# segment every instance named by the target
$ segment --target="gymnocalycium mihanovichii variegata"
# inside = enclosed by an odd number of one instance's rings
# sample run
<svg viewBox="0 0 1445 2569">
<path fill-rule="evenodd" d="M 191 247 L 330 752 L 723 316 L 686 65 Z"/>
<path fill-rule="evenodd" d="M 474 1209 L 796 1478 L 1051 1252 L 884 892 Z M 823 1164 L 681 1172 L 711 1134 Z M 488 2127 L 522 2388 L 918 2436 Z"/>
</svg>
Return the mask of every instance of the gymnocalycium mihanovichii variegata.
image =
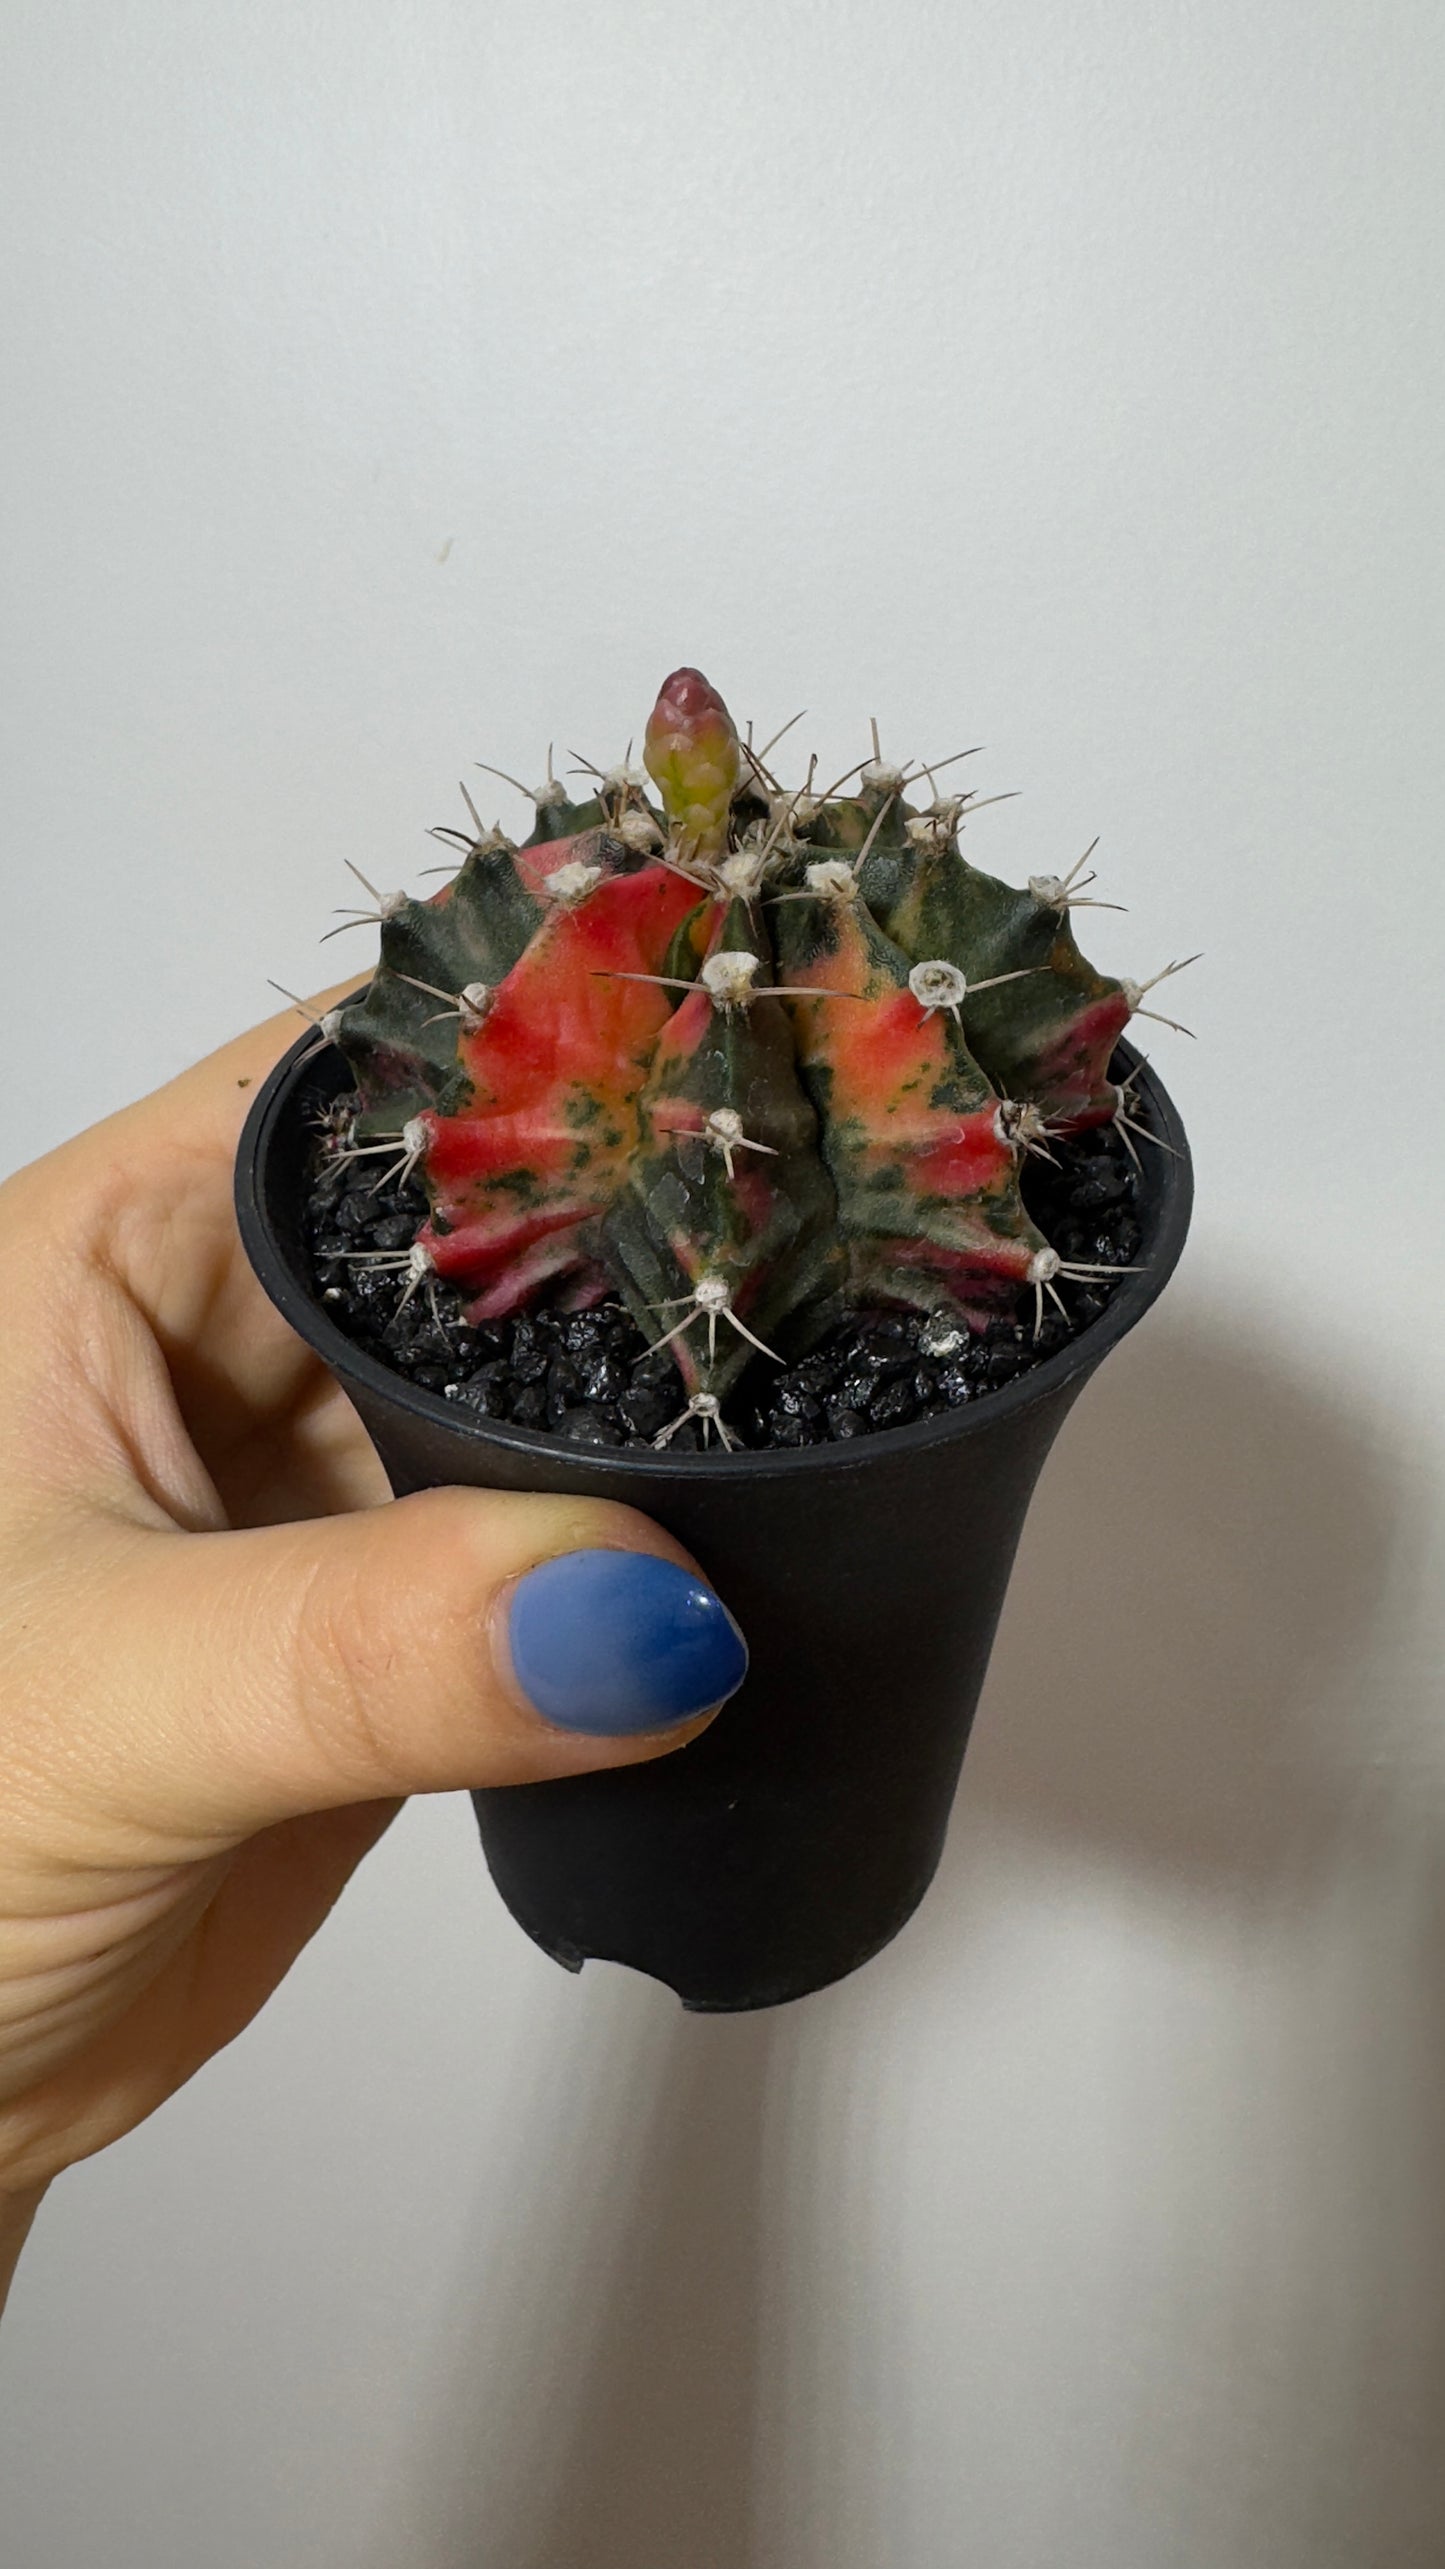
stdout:
<svg viewBox="0 0 1445 2569">
<path fill-rule="evenodd" d="M 1121 1271 L 1062 1256 L 1031 1219 L 1019 1182 L 1026 1161 L 1099 1126 L 1157 1146 L 1132 1081 L 1110 1075 L 1117 1040 L 1176 962 L 1142 984 L 1100 973 L 1079 952 L 1071 914 L 1092 905 L 1088 861 L 1013 889 L 965 857 L 960 833 L 984 797 L 939 791 L 944 761 L 905 770 L 874 754 L 820 791 L 813 760 L 801 785 L 786 788 L 698 670 L 669 676 L 647 723 L 642 764 L 594 770 L 579 800 L 548 770 L 525 842 L 483 825 L 435 833 L 455 850 L 458 870 L 429 898 L 372 894 L 382 953 L 370 985 L 318 1022 L 349 1063 L 356 1093 L 327 1127 L 325 1151 L 420 1177 L 429 1209 L 409 1245 L 354 1253 L 394 1279 L 399 1304 L 447 1282 L 473 1323 L 499 1322 L 542 1301 L 574 1311 L 619 1298 L 646 1340 L 671 1353 L 684 1405 L 652 1441 L 662 1446 L 687 1420 L 731 1446 L 724 1406 L 748 1367 L 798 1358 L 853 1313 L 915 1311 L 939 1331 L 981 1333 L 1004 1314 L 1042 1319 L 1066 1289 Z"/>
</svg>

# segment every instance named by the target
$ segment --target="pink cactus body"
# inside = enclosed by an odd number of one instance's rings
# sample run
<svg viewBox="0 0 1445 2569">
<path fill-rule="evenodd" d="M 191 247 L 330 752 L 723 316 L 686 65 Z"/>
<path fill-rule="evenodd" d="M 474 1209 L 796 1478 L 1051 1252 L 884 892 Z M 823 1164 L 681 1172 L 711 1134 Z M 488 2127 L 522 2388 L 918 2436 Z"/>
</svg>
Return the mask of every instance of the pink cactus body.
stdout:
<svg viewBox="0 0 1445 2569">
<path fill-rule="evenodd" d="M 604 879 L 573 906 L 555 905 L 514 969 L 496 989 L 480 1027 L 457 1046 L 470 1093 L 462 1111 L 429 1118 L 426 1160 L 433 1217 L 421 1235 L 439 1273 L 467 1289 L 479 1319 L 519 1308 L 546 1282 L 598 1264 L 590 1232 L 617 1193 L 638 1140 L 637 1102 L 654 1045 L 671 1012 L 671 994 L 645 975 L 659 974 L 675 932 L 696 906 L 696 890 L 660 866 Z"/>
<path fill-rule="evenodd" d="M 971 1047 L 1001 1096 L 1034 1101 L 1047 1121 L 1064 1130 L 1107 1120 L 1112 1111 L 1108 1064 L 1131 1010 L 1121 983 L 1095 971 L 1079 953 L 1066 912 L 1028 888 L 1019 891 L 979 871 L 965 859 L 956 839 L 941 832 L 902 877 L 902 888 L 883 907 L 884 926 L 913 961 L 938 957 L 963 969 L 970 983 L 992 984 L 970 993 L 963 1016 Z M 871 858 L 862 869 L 865 897 L 883 868 Z M 900 878 L 895 864 L 886 887 L 892 894 Z"/>
<path fill-rule="evenodd" d="M 924 1006 L 909 985 L 908 966 L 856 900 L 798 905 L 801 924 L 790 931 L 789 981 L 830 996 L 792 1003 L 800 1063 L 823 1118 L 824 1156 L 837 1189 L 855 1300 L 895 1300 L 923 1305 L 951 1303 L 976 1327 L 1017 1293 L 1043 1240 L 1029 1221 L 1018 1195 L 1016 1159 L 997 1128 L 997 1099 L 948 1012 Z"/>
<path fill-rule="evenodd" d="M 1116 990 L 1086 1006 L 1035 1053 L 1031 1067 L 1030 1093 L 1035 1097 L 1045 1118 L 1060 1130 L 1079 1131 L 1112 1121 L 1116 1110 L 1116 1089 L 1108 1077 L 1109 1063 L 1132 1014 L 1124 991 Z"/>
</svg>

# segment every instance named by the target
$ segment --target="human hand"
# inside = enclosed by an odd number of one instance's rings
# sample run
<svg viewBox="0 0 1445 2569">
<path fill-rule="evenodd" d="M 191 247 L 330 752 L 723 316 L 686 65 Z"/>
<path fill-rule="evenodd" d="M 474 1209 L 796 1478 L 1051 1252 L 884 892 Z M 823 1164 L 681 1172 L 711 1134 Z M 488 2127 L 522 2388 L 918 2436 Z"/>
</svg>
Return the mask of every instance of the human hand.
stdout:
<svg viewBox="0 0 1445 2569">
<path fill-rule="evenodd" d="M 0 2210 L 132 2128 L 250 2022 L 408 1793 L 536 1780 L 654 1757 L 694 1736 L 741 1680 L 747 1657 L 736 1627 L 671 1538 L 629 1509 L 585 1501 L 443 1489 L 394 1501 L 357 1418 L 322 1366 L 273 1311 L 245 1264 L 231 1210 L 231 1163 L 249 1096 L 293 1030 L 277 1019 L 25 1171 L 0 1190 L 0 1436 L 7 1464 L 0 1490 Z"/>
</svg>

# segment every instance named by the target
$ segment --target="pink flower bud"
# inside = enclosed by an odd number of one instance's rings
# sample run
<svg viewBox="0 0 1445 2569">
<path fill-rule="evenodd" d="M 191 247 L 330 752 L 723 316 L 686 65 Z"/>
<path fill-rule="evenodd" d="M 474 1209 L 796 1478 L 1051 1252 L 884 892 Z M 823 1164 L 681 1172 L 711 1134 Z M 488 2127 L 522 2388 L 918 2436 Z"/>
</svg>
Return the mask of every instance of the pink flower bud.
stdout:
<svg viewBox="0 0 1445 2569">
<path fill-rule="evenodd" d="M 719 855 L 725 847 L 730 806 L 742 772 L 738 735 L 722 698 L 697 669 L 681 668 L 666 679 L 646 728 L 644 763 L 658 787 L 667 814 L 695 854 Z"/>
</svg>

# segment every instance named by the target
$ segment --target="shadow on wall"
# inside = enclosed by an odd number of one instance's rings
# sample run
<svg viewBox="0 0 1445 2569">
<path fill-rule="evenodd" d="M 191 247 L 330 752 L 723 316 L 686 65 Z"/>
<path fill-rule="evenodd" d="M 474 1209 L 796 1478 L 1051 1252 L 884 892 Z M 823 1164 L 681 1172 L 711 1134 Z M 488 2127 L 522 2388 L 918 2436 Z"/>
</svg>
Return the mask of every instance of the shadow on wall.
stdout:
<svg viewBox="0 0 1445 2569">
<path fill-rule="evenodd" d="M 1128 2270 L 1160 2296 L 1129 2319 L 1162 2362 L 1122 2368 L 1108 2429 L 1135 2506 L 1153 2508 L 1140 2556 L 1182 2520 L 1215 2559 L 1259 2569 L 1405 2569 L 1445 2557 L 1445 2485 L 1438 2467 L 1438 2422 L 1445 2393 L 1445 1881 L 1418 1696 L 1425 1652 L 1404 1627 L 1416 1538 L 1409 1459 L 1283 1350 L 1168 1320 L 1141 1332 L 1082 1398 L 1045 1473 L 1020 1551 L 943 1865 L 915 1924 L 878 1966 L 895 2007 L 955 1978 L 1002 1840 L 1029 1852 L 1022 1882 L 1046 1874 L 1049 1847 L 1072 1869 L 1128 1875 L 1162 1922 L 1176 1955 L 1190 1948 L 1192 1903 L 1220 2007 L 1202 2037 L 1216 2083 L 1195 2076 L 1186 2043 L 1158 2075 L 1136 2060 L 1127 2093 L 1163 2146 L 1136 2217 L 1156 2225 L 1153 2261 L 1131 2237 Z M 1073 2559 L 1115 2557 L 1130 2517 L 1110 2516 L 1096 2549 L 1078 2531 Z"/>
<path fill-rule="evenodd" d="M 764 2018 L 741 2018 L 720 2025 L 684 2020 L 673 2028 L 647 2144 L 636 2167 L 629 2216 L 622 2227 L 614 2290 L 599 2321 L 599 2343 L 583 2396 L 561 2427 L 547 2479 L 534 2493 L 526 2538 L 514 2547 L 519 2569 L 629 2569 L 676 2560 L 691 2569 L 734 2569 L 751 2557 L 749 2530 L 762 2279 L 760 2228 L 764 2110 L 774 2028 Z"/>
<path fill-rule="evenodd" d="M 559 2131 L 537 2099 L 526 2123 L 557 2132 L 544 2163 L 518 2169 L 510 2264 L 493 2291 L 464 2241 L 458 2261 L 468 2312 L 437 2370 L 444 2385 L 411 2456 L 375 2569 L 605 2569 L 740 2569 L 749 2561 L 755 2389 L 763 2280 L 759 2239 L 765 2099 L 776 2028 L 771 2017 L 689 2018 L 651 1984 L 595 1964 L 587 1968 L 596 2006 L 553 2086 L 572 2114 Z M 575 2128 L 580 2098 L 588 2129 Z"/>
<path fill-rule="evenodd" d="M 962 1790 L 965 1814 L 920 1917 L 870 1973 L 885 2004 L 906 2003 L 909 1986 L 954 1968 L 969 1904 L 965 1841 L 983 1824 L 1056 1843 L 1181 1888 L 1278 1905 L 1328 1871 L 1360 1824 L 1361 1731 L 1375 1713 L 1363 1673 L 1383 1606 L 1397 1498 L 1368 1439 L 1328 1395 L 1261 1351 L 1161 1319 L 1115 1357 L 1066 1426 L 1031 1516 Z M 459 2341 L 444 2357 L 444 2390 L 398 2493 L 397 2538 L 376 2560 L 460 2569 L 747 2569 L 758 2430 L 754 2407 L 762 2308 L 762 2154 L 770 2069 L 787 2072 L 799 2015 L 688 2019 L 593 1965 L 599 2000 L 575 2054 L 555 2066 L 568 2106 L 596 2102 L 589 2135 L 566 2129 L 522 2184 L 510 2270 L 494 2279 L 469 2271 Z M 1356 2489 L 1379 2560 L 1396 2560 L 1389 2492 Z M 1279 2569 L 1304 2569 L 1310 2546 L 1293 2520 L 1280 2527 Z M 1209 2471 L 1215 2432 L 1204 2409 L 1193 2466 Z M 1431 2087 L 1416 2102 L 1431 2131 L 1440 2101 Z"/>
<path fill-rule="evenodd" d="M 1081 1399 L 1045 1472 L 1024 1537 L 961 1790 L 1010 1825 L 1128 1864 L 1280 1894 L 1291 1871 L 1329 1862 L 1333 1822 L 1346 1823 L 1350 1770 L 1361 1764 L 1373 1708 L 1359 1683 L 1383 1607 L 1400 1501 L 1383 1456 L 1325 1386 L 1294 1371 L 1284 1350 L 1226 1339 L 1161 1317 L 1120 1350 Z"/>
</svg>

